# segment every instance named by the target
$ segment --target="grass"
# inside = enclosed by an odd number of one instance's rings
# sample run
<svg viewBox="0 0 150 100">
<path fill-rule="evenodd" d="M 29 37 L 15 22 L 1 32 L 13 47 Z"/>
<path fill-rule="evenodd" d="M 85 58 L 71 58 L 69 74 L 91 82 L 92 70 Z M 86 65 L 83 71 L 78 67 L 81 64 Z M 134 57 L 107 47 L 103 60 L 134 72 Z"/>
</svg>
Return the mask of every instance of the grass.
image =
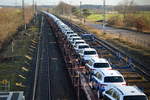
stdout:
<svg viewBox="0 0 150 100">
<path fill-rule="evenodd" d="M 103 14 L 92 14 L 88 16 L 87 19 L 87 20 L 91 21 L 95 21 L 102 20 L 104 19 Z M 121 18 L 124 16 L 121 14 L 106 14 L 106 19 L 109 19 L 113 17 L 114 16 L 119 16 Z"/>
<path fill-rule="evenodd" d="M 142 61 L 145 65 L 149 66 L 150 62 L 149 64 L 150 54 L 150 48 L 144 48 L 140 46 L 136 45 L 133 43 L 126 41 L 128 40 L 123 40 L 118 36 L 114 34 L 102 34 L 104 33 L 100 30 L 96 29 L 92 27 L 81 24 L 77 24 L 79 25 L 83 28 L 87 30 L 96 35 L 96 36 L 101 38 L 111 43 L 120 49 L 127 53 L 134 58 L 138 59 L 138 61 Z"/>
<path fill-rule="evenodd" d="M 79 25 L 83 28 L 87 30 L 96 35 L 96 36 L 101 38 L 112 44 L 116 47 L 118 48 L 130 56 L 134 58 L 136 58 L 136 60 L 142 62 L 140 63 L 146 64 L 143 66 L 148 66 L 150 65 L 149 61 L 150 57 L 150 48 L 144 48 L 140 46 L 136 45 L 133 43 L 129 42 L 125 40 L 120 39 L 119 37 L 114 34 L 103 34 L 103 32 L 99 30 L 89 26 L 78 24 Z"/>
<path fill-rule="evenodd" d="M 143 55 L 150 55 L 150 48 L 144 48 L 140 46 L 135 44 L 135 43 L 130 42 L 122 38 L 119 37 L 121 36 L 114 34 L 110 34 L 106 33 L 108 34 L 103 34 L 102 30 L 97 29 L 93 27 L 82 24 L 79 22 L 75 20 L 73 20 L 73 23 L 77 24 L 86 30 L 87 30 L 94 34 L 98 37 L 105 39 L 103 40 L 116 41 L 115 44 L 121 43 L 121 45 L 125 45 L 131 48 L 136 51 L 139 51 L 143 53 Z"/>
<path fill-rule="evenodd" d="M 37 31 L 39 29 L 35 27 L 36 26 L 30 28 L 26 31 L 21 31 L 17 32 L 17 28 L 23 24 L 22 12 L 21 9 L 15 8 L 1 8 L 0 11 L 0 13 L 4 13 L 0 15 L 0 45 L 1 45 L 7 40 L 11 38 L 14 38 L 16 39 L 13 39 L 14 45 L 14 52 L 12 52 L 12 45 L 10 44 L 4 48 L 3 52 L 0 53 L 0 57 L 10 58 L 14 58 L 0 62 L 0 90 L 5 90 L 1 87 L 2 85 L 1 80 L 8 80 L 10 83 L 10 90 L 16 91 L 17 89 L 18 91 L 18 87 L 15 86 L 16 80 L 18 80 L 18 78 L 17 74 L 22 73 L 21 68 L 22 67 L 24 66 L 26 58 L 24 57 L 27 53 L 28 52 L 28 48 L 31 42 L 31 38 L 32 39 L 34 38 L 31 36 L 35 34 L 30 34 L 30 36 L 25 35 L 24 33 L 26 32 L 33 33 Z M 32 11 L 30 8 L 26 8 L 25 13 L 25 22 L 28 23 L 29 23 L 33 15 Z M 12 37 L 12 36 L 17 33 L 18 33 L 18 35 L 14 37 Z"/>
<path fill-rule="evenodd" d="M 0 13 L 3 13 L 1 14 L 0 15 L 0 21 L 1 19 L 0 24 L 0 43 L 2 43 L 8 38 L 12 36 L 10 35 L 13 35 L 16 31 L 18 26 L 19 26 L 23 23 L 21 15 L 22 14 L 20 10 L 19 9 L 7 8 L 1 8 L 0 11 Z"/>
<path fill-rule="evenodd" d="M 92 14 L 88 16 L 87 19 L 91 21 L 95 21 L 102 20 L 104 19 L 103 14 Z M 146 11 L 148 12 L 140 12 L 136 14 L 133 15 L 136 17 L 141 17 L 141 16 L 145 18 L 150 19 L 150 11 Z M 106 20 L 107 20 L 115 16 L 119 16 L 119 18 L 123 18 L 123 14 L 106 14 Z"/>
<path fill-rule="evenodd" d="M 12 47 L 10 44 L 7 48 L 6 47 L 3 53 L 2 52 L 0 56 L 8 57 L 12 57 L 16 59 L 12 60 L 5 61 L 1 63 L 0 64 L 0 80 L 6 79 L 7 80 L 11 82 L 11 86 L 10 90 L 17 91 L 15 90 L 21 89 L 17 87 L 16 88 L 15 83 L 18 81 L 16 80 L 25 81 L 24 79 L 20 79 L 18 76 L 18 74 L 23 74 L 21 68 L 23 67 L 27 67 L 23 65 L 25 65 L 25 61 L 28 59 L 25 58 L 25 54 L 26 56 L 28 52 L 28 47 L 29 47 L 31 43 L 31 39 L 33 39 L 34 33 L 38 31 L 38 27 L 37 29 L 34 25 L 34 28 L 32 27 L 27 30 L 29 33 L 33 33 L 29 35 L 31 36 L 24 35 L 20 35 L 24 33 L 24 31 L 18 33 L 20 34 L 19 37 L 18 36 L 14 42 L 15 46 L 14 44 L 14 52 L 11 51 Z M 2 90 L 1 86 L 0 89 L 1 90 Z"/>
<path fill-rule="evenodd" d="M 17 30 L 17 28 L 23 24 L 24 23 L 23 18 L 22 14 L 23 16 L 23 14 L 21 9 L 17 8 L 1 8 L 0 11 L 1 15 L 0 13 L 0 49 L 2 45 L 5 41 L 6 40 L 9 38 L 11 38 L 12 34 L 13 36 Z M 30 8 L 26 8 L 25 11 L 25 22 L 27 23 L 31 20 L 32 16 L 33 16 L 32 11 Z"/>
<path fill-rule="evenodd" d="M 100 30 L 90 26 L 82 24 L 80 20 L 74 17 L 74 19 L 72 16 L 72 19 L 73 23 L 77 24 L 86 30 L 90 31 L 90 32 L 95 34 L 95 35 L 104 39 L 118 40 L 116 41 L 121 42 L 125 45 L 128 45 L 133 47 L 133 48 L 137 47 L 139 49 L 144 48 L 141 50 L 148 51 L 148 53 L 150 48 L 148 47 L 142 46 L 140 43 L 140 45 L 136 43 L 133 41 L 129 41 L 129 38 L 127 37 L 123 37 L 118 34 L 119 35 L 113 34 L 108 34 L 110 33 L 104 34 L 103 34 L 102 30 Z M 63 16 L 61 16 L 66 19 L 68 18 Z M 148 14 L 150 13 L 146 12 L 144 13 L 148 13 Z M 120 17 L 122 17 L 121 14 Z"/>
<path fill-rule="evenodd" d="M 106 20 L 108 21 L 109 25 L 111 25 L 117 27 L 130 29 L 135 30 L 141 31 L 145 32 L 150 33 L 150 11 L 141 12 L 143 11 L 132 14 L 125 15 L 127 16 L 125 20 L 123 14 L 106 14 Z M 86 18 L 88 22 L 89 21 L 95 22 L 99 20 L 103 20 L 104 19 L 103 14 L 92 14 L 90 15 Z"/>
<path fill-rule="evenodd" d="M 102 20 L 103 19 L 103 15 L 99 14 L 94 14 L 90 15 L 86 18 L 91 21 L 95 21 Z"/>
</svg>

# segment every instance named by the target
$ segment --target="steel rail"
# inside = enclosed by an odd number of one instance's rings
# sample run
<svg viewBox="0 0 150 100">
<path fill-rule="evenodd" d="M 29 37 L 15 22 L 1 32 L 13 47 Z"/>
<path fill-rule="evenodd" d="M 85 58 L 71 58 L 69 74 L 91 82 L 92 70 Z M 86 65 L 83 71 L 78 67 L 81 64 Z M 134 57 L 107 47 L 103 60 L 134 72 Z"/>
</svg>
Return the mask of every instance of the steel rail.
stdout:
<svg viewBox="0 0 150 100">
<path fill-rule="evenodd" d="M 33 91 L 32 100 L 35 100 L 36 95 L 37 83 L 38 75 L 40 62 L 40 52 L 41 38 L 41 34 L 39 37 L 38 50 L 37 51 L 36 62 L 35 75 L 34 82 Z M 42 32 L 43 20 L 43 16 L 42 19 L 41 25 L 40 34 Z"/>
<path fill-rule="evenodd" d="M 130 66 L 134 68 L 132 69 L 137 69 L 139 73 L 142 73 L 140 74 L 144 75 L 144 77 L 148 80 L 150 80 L 150 74 L 143 70 L 145 69 L 142 69 L 147 67 L 143 65 L 145 64 L 143 64 L 139 62 L 135 59 L 132 57 L 131 57 L 125 53 L 121 50 L 120 50 L 111 44 L 102 39 L 95 36 L 94 37 L 95 39 L 98 43 L 103 45 L 103 46 L 114 54 L 119 53 L 122 57 L 122 59 L 128 58 L 128 59 L 132 60 L 132 64 L 131 62 L 132 66 Z M 67 20 L 59 17 L 61 19 L 62 19 L 64 23 L 69 24 L 69 26 L 73 26 L 71 27 L 75 28 L 84 34 L 85 33 L 90 33 L 90 32 L 80 27 L 75 24 L 72 23 L 68 21 L 65 21 Z"/>
</svg>

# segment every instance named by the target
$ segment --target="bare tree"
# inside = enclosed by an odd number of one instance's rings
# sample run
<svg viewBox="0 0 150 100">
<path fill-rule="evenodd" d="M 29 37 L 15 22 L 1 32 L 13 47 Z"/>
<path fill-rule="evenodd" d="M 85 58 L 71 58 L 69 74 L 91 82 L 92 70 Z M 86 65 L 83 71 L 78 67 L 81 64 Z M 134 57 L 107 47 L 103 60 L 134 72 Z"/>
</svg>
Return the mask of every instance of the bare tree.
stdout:
<svg viewBox="0 0 150 100">
<path fill-rule="evenodd" d="M 73 8 L 74 10 L 74 6 L 71 5 L 63 2 L 60 2 L 54 9 L 56 13 L 56 14 L 69 15 L 72 11 Z"/>
<path fill-rule="evenodd" d="M 135 0 L 125 0 L 121 2 L 118 4 L 119 5 L 115 7 L 115 11 L 116 9 L 119 13 L 123 14 L 124 17 L 123 22 L 124 26 L 130 27 L 133 28 L 133 27 L 136 28 L 137 31 L 141 31 L 142 32 L 146 26 L 145 21 L 146 23 L 145 19 L 146 20 L 145 18 L 141 16 L 137 16 L 138 12 L 137 8 L 138 10 L 138 8 L 137 4 L 133 1 Z"/>
<path fill-rule="evenodd" d="M 118 12 L 123 14 L 125 20 L 127 18 L 125 17 L 129 14 L 137 13 L 136 12 L 136 2 L 135 4 L 134 0 L 124 0 L 118 4 L 119 5 L 115 7 L 115 10 L 119 11 Z"/>
</svg>

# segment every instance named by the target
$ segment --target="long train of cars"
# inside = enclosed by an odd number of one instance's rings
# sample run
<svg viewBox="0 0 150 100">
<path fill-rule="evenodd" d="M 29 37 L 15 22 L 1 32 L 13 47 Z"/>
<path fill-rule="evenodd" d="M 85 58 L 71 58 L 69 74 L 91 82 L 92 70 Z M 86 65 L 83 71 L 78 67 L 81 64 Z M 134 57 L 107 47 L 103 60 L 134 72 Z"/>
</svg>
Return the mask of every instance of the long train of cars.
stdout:
<svg viewBox="0 0 150 100">
<path fill-rule="evenodd" d="M 70 44 L 71 48 L 72 47 L 80 61 L 85 67 L 86 71 L 84 74 L 88 76 L 88 80 L 91 82 L 89 84 L 91 88 L 97 91 L 97 97 L 99 98 L 103 98 L 103 100 L 148 100 L 147 96 L 136 86 L 128 86 L 123 76 L 119 71 L 115 70 L 113 70 L 110 63 L 107 59 L 99 57 L 97 51 L 93 48 L 91 48 L 81 36 L 73 31 L 69 26 L 65 24 L 58 18 L 52 14 L 48 13 L 43 11 L 44 15 L 45 14 L 53 20 L 57 25 L 66 38 L 66 39 Z"/>
</svg>

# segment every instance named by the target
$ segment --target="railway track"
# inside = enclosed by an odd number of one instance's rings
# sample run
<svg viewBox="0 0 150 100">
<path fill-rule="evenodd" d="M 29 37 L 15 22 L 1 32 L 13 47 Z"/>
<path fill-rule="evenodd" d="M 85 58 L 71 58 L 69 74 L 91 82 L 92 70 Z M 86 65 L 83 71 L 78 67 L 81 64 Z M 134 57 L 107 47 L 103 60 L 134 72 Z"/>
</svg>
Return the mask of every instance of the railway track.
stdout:
<svg viewBox="0 0 150 100">
<path fill-rule="evenodd" d="M 44 18 L 42 17 L 41 25 L 41 29 L 40 32 L 41 32 L 40 36 L 40 40 L 38 46 L 38 51 L 36 65 L 35 77 L 34 86 L 34 90 L 32 100 L 51 100 L 50 86 L 49 73 L 49 57 L 47 56 L 48 54 L 48 45 L 44 45 L 47 43 L 48 44 L 47 36 L 46 32 L 44 32 L 46 26 L 45 26 L 44 22 Z"/>
<path fill-rule="evenodd" d="M 94 36 L 94 40 L 90 41 L 86 41 L 90 46 L 96 49 L 99 55 L 99 57 L 106 58 L 111 64 L 113 69 L 120 71 L 123 75 L 128 85 L 135 85 L 139 87 L 149 98 L 150 96 L 150 86 L 149 73 L 148 73 L 142 68 L 140 67 L 144 67 L 139 63 L 137 62 L 132 58 L 127 55 L 111 45 L 105 41 Z M 66 67 L 71 78 L 73 86 L 77 92 L 77 96 L 78 100 L 80 99 L 80 93 L 81 89 L 85 92 L 86 96 L 86 99 L 91 100 L 97 100 L 96 93 L 96 91 L 92 90 L 89 83 L 88 77 L 84 72 L 85 67 L 78 63 L 79 59 L 78 60 L 75 56 L 75 53 L 73 49 L 70 45 L 68 41 L 65 39 L 65 35 L 64 35 L 56 24 L 51 18 L 47 17 L 47 19 L 52 28 L 53 32 L 54 32 L 57 39 L 58 44 L 64 57 L 65 63 L 66 63 Z M 82 36 L 81 34 L 89 33 L 89 32 L 67 21 L 62 19 L 64 23 L 71 27 L 73 31 L 77 33 Z"/>
<path fill-rule="evenodd" d="M 118 56 L 119 55 L 122 59 L 127 60 L 125 62 L 129 63 L 133 66 L 136 66 L 136 69 L 140 71 L 140 73 L 144 75 L 144 77 L 145 77 L 150 80 L 150 75 L 149 71 L 150 71 L 147 67 L 149 66 L 143 66 L 146 64 L 144 64 L 129 56 L 129 55 L 122 51 L 117 48 L 111 44 L 107 42 L 102 39 L 95 36 L 94 37 L 97 43 L 101 44 L 107 49 L 114 54 L 116 54 Z M 69 22 L 70 21 L 65 21 L 67 20 L 61 18 L 64 22 L 65 23 L 71 27 L 73 27 L 71 28 L 75 30 L 74 31 L 80 34 L 85 34 L 90 33 L 90 32 L 84 29 L 83 29 L 76 25 Z"/>
<path fill-rule="evenodd" d="M 34 86 L 32 100 L 74 100 L 76 99 L 74 93 L 72 89 L 71 83 L 70 83 L 68 75 L 65 69 L 64 68 L 65 64 L 60 52 L 54 35 L 51 29 L 44 16 L 43 16 L 41 21 L 40 40 L 38 46 L 38 51 L 36 63 L 36 66 Z"/>
<path fill-rule="evenodd" d="M 94 35 L 95 41 L 87 41 L 88 45 L 89 43 L 91 47 L 95 48 L 98 52 L 100 57 L 108 59 L 111 63 L 113 67 L 113 69 L 117 70 L 121 72 L 125 78 L 126 81 L 128 85 L 134 85 L 138 86 L 141 90 L 143 90 L 146 95 L 150 98 L 150 74 L 146 71 L 146 67 L 141 64 L 121 51 L 111 45 L 105 41 L 95 36 Z M 79 34 L 82 34 L 89 33 L 89 32 L 83 29 L 82 29 L 76 25 L 73 24 L 65 20 L 63 20 L 65 24 L 66 24 L 71 27 L 73 31 Z"/>
</svg>

